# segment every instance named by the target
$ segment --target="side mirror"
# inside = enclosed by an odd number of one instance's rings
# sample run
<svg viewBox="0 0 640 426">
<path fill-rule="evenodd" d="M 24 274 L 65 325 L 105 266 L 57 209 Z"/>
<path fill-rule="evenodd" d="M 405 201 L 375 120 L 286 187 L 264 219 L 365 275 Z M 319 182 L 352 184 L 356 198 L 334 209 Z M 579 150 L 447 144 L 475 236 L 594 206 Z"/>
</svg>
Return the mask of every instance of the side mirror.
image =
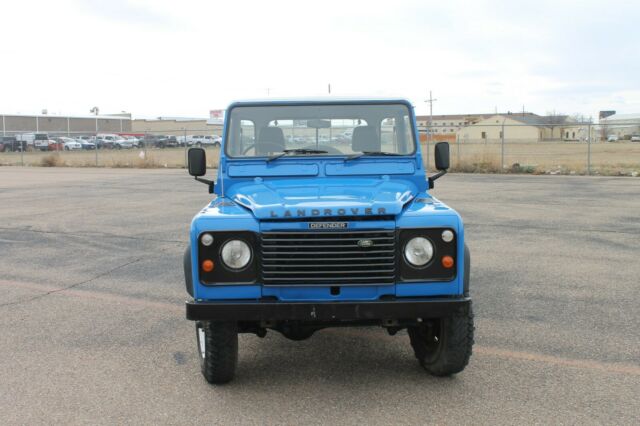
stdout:
<svg viewBox="0 0 640 426">
<path fill-rule="evenodd" d="M 447 173 L 447 170 L 450 166 L 450 158 L 449 146 L 448 142 L 440 142 L 435 145 L 435 154 L 434 156 L 436 169 L 440 171 L 432 176 L 428 177 L 429 190 L 433 188 L 435 180 Z"/>
<path fill-rule="evenodd" d="M 196 177 L 200 177 L 206 175 L 206 154 L 204 148 L 190 148 L 188 151 L 188 170 L 190 175 Z"/>
<path fill-rule="evenodd" d="M 435 152 L 434 156 L 435 164 L 436 169 L 440 171 L 447 170 L 450 166 L 450 157 L 449 142 L 440 142 L 435 145 Z"/>
</svg>

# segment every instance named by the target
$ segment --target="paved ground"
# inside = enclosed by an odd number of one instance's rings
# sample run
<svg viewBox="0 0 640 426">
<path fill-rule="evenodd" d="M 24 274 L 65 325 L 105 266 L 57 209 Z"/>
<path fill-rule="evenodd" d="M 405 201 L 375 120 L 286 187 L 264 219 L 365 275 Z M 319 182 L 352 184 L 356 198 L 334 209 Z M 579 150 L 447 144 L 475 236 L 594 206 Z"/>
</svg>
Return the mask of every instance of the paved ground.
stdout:
<svg viewBox="0 0 640 426">
<path fill-rule="evenodd" d="M 413 358 L 406 335 L 388 337 L 382 329 L 323 330 L 306 342 L 291 342 L 272 332 L 264 339 L 242 335 L 237 381 L 221 388 L 209 387 L 198 372 L 193 324 L 184 319 L 181 259 L 192 214 L 209 200 L 205 186 L 194 182 L 179 170 L 36 169 L 0 168 L 0 424 L 27 423 L 211 423 L 298 424 L 330 423 L 373 424 L 402 423 L 598 423 L 637 424 L 640 418 L 640 313 L 636 301 L 640 288 L 640 179 L 543 176 L 450 175 L 439 180 L 435 194 L 458 209 L 466 220 L 473 259 L 472 288 L 477 314 L 477 338 L 470 367 L 453 379 L 435 379 L 422 372 Z"/>
</svg>

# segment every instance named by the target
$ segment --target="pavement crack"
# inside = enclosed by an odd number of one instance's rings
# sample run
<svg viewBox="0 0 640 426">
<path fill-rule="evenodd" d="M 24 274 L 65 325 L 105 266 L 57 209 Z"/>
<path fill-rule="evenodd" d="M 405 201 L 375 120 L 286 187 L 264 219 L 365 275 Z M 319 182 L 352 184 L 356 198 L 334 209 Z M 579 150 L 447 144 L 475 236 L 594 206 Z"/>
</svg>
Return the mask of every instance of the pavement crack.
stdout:
<svg viewBox="0 0 640 426">
<path fill-rule="evenodd" d="M 185 241 L 179 240 L 170 240 L 155 238 L 143 237 L 139 237 L 106 233 L 94 232 L 76 232 L 54 231 L 49 231 L 30 228 L 10 227 L 0 227 L 0 231 L 8 231 L 27 232 L 58 235 L 65 235 L 83 238 L 84 237 L 93 237 L 97 236 L 111 238 L 129 239 L 132 240 L 145 241 L 169 243 L 185 243 Z"/>
<path fill-rule="evenodd" d="M 52 290 L 39 294 L 27 299 L 18 301 L 0 304 L 0 308 L 19 305 L 26 304 L 53 294 L 66 291 L 94 281 L 99 278 L 103 277 L 112 273 L 118 270 L 139 262 L 143 258 L 138 258 L 131 261 L 116 266 L 104 272 L 98 274 L 88 279 L 72 284 L 68 286 Z"/>
</svg>

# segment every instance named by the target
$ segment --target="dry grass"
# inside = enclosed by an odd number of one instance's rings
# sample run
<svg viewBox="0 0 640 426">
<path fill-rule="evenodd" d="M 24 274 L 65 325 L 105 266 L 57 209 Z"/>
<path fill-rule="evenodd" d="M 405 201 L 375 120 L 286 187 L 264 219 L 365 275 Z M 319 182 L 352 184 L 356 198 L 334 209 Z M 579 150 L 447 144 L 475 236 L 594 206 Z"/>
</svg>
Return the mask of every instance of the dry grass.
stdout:
<svg viewBox="0 0 640 426">
<path fill-rule="evenodd" d="M 506 143 L 504 149 L 504 169 L 502 165 L 502 147 L 500 143 L 450 144 L 452 171 L 479 173 L 521 173 L 544 174 L 587 174 L 588 147 L 586 143 L 574 143 L 542 142 L 540 143 Z M 622 142 L 624 143 L 595 143 L 591 145 L 591 173 L 605 175 L 637 175 L 640 171 L 640 143 Z M 430 170 L 434 170 L 433 155 L 431 146 L 429 160 Z M 423 143 L 423 155 L 426 164 L 426 147 Z"/>
<path fill-rule="evenodd" d="M 41 152 L 37 151 L 21 153 L 17 152 L 9 153 L 0 153 L 0 165 L 46 166 L 89 167 L 130 168 L 184 168 L 186 163 L 186 153 L 184 148 L 168 148 L 166 149 L 150 149 L 144 150 L 140 149 L 118 150 L 98 150 L 96 158 L 96 151 L 81 151 Z M 213 167 L 218 167 L 219 148 L 207 148 L 208 166 Z"/>
<path fill-rule="evenodd" d="M 48 154 L 40 159 L 40 166 L 45 167 L 61 167 L 66 165 L 64 160 L 63 159 L 59 154 L 60 153 L 50 153 L 52 154 Z"/>
<path fill-rule="evenodd" d="M 541 142 L 543 143 L 505 143 L 504 162 L 504 169 L 501 164 L 502 158 L 501 145 L 497 143 L 451 143 L 451 172 L 486 173 L 578 174 L 587 174 L 587 144 L 581 143 Z M 46 166 L 134 168 L 184 168 L 186 163 L 186 153 L 184 148 L 169 148 L 171 149 L 125 150 L 99 150 L 97 161 L 95 151 L 64 152 L 56 153 L 38 152 L 14 153 L 0 153 L 0 165 Z M 591 174 L 612 175 L 640 175 L 640 143 L 620 142 L 618 143 L 595 143 L 591 145 Z M 208 167 L 218 167 L 219 148 L 207 148 Z M 430 170 L 434 170 L 433 157 L 433 146 L 430 146 L 429 153 Z M 422 144 L 425 165 L 427 156 L 426 145 Z"/>
</svg>

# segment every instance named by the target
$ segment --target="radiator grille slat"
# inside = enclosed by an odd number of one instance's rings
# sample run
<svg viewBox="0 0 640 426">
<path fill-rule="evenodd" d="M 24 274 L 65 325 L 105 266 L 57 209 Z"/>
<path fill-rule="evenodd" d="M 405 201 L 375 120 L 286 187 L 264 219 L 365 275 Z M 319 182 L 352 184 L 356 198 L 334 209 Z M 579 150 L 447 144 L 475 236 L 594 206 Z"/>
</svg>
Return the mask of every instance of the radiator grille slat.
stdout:
<svg viewBox="0 0 640 426">
<path fill-rule="evenodd" d="M 285 284 L 290 285 L 327 285 L 386 283 L 393 283 L 396 275 L 396 236 L 394 230 L 368 230 L 366 231 L 299 231 L 265 232 L 261 234 L 261 262 L 262 280 L 265 285 Z"/>
</svg>

